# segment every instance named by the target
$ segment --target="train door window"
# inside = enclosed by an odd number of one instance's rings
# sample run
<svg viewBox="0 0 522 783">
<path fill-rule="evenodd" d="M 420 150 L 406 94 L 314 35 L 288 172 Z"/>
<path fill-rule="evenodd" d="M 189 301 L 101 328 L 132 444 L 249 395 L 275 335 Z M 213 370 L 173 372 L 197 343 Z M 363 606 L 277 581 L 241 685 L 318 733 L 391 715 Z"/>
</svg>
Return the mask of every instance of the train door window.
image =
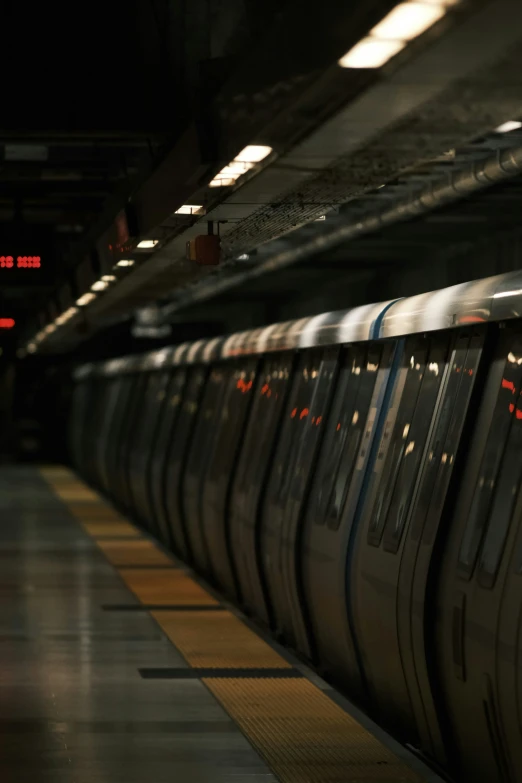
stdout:
<svg viewBox="0 0 522 783">
<path fill-rule="evenodd" d="M 308 408 L 301 412 L 300 419 L 303 425 L 297 447 L 295 468 L 291 476 L 291 487 L 293 499 L 298 501 L 302 500 L 312 463 L 316 455 L 316 445 L 325 425 L 328 412 L 327 408 L 336 378 L 338 368 L 339 348 L 336 346 L 325 350 L 312 373 Z"/>
<path fill-rule="evenodd" d="M 297 391 L 293 406 L 289 412 L 291 422 L 287 426 L 290 430 L 287 442 L 287 452 L 281 472 L 281 481 L 279 485 L 278 499 L 281 506 L 285 503 L 292 486 L 296 486 L 304 467 L 300 462 L 300 442 L 306 429 L 306 425 L 312 416 L 311 412 L 312 400 L 325 365 L 325 352 L 320 350 L 313 350 L 303 353 L 297 371 Z M 323 388 L 325 381 L 323 373 Z"/>
<path fill-rule="evenodd" d="M 361 366 L 355 365 L 355 376 L 359 378 L 357 393 L 353 413 L 348 408 L 335 424 L 336 430 L 340 423 L 339 433 L 344 435 L 341 457 L 335 474 L 326 512 L 326 520 L 329 528 L 335 531 L 339 528 L 341 521 L 364 432 L 368 419 L 378 371 L 382 361 L 383 354 L 382 345 L 370 346 Z"/>
<path fill-rule="evenodd" d="M 371 521 L 368 530 L 368 543 L 379 547 L 401 464 L 410 442 L 409 435 L 415 410 L 425 371 L 428 354 L 428 342 L 412 338 L 406 344 L 401 366 L 398 375 L 392 401 L 388 410 L 375 463 L 373 478 L 376 483 L 376 490 L 374 502 L 369 504 L 368 511 L 371 515 Z"/>
<path fill-rule="evenodd" d="M 229 471 L 237 444 L 237 427 L 243 420 L 243 414 L 251 399 L 255 378 L 256 361 L 248 361 L 241 366 L 229 367 L 230 374 L 226 391 L 221 408 L 217 435 L 208 479 L 212 481 L 217 479 L 225 472 Z"/>
<path fill-rule="evenodd" d="M 306 388 L 312 371 L 313 359 L 309 351 L 299 356 L 292 380 L 290 395 L 282 424 L 282 430 L 272 468 L 269 493 L 273 502 L 282 503 L 288 475 L 291 475 L 291 471 L 295 457 L 295 445 L 297 434 L 297 424 L 300 420 L 302 412 L 306 410 L 307 403 Z"/>
<path fill-rule="evenodd" d="M 409 429 L 403 432 L 404 445 L 401 462 L 386 521 L 383 544 L 385 550 L 393 553 L 397 553 L 416 483 L 436 405 L 437 398 L 446 366 L 449 337 L 436 339 L 431 346 L 415 409 Z"/>
<path fill-rule="evenodd" d="M 488 526 L 480 558 L 478 578 L 481 585 L 488 588 L 493 587 L 501 560 L 513 514 L 519 494 L 522 477 L 522 400 L 519 395 L 513 414 L 513 422 L 509 435 L 494 493 L 494 497 L 491 507 Z"/>
<path fill-rule="evenodd" d="M 308 518 L 314 520 L 317 525 L 325 524 L 329 501 L 336 482 L 340 464 L 346 440 L 349 422 L 354 418 L 355 407 L 365 355 L 365 349 L 361 347 L 349 347 L 343 351 L 340 360 L 339 372 L 330 416 L 320 454 L 308 506 Z"/>
<path fill-rule="evenodd" d="M 475 566 L 498 479 L 504 453 L 514 418 L 515 405 L 522 381 L 522 367 L 518 362 L 518 357 L 522 356 L 522 341 L 517 341 L 517 345 L 513 345 L 506 358 L 503 375 L 497 397 L 482 461 L 479 472 L 459 553 L 458 570 L 463 576 L 470 578 Z"/>
<path fill-rule="evenodd" d="M 237 490 L 242 493 L 250 486 L 257 482 L 261 482 L 267 468 L 276 428 L 279 420 L 291 374 L 291 368 L 293 359 L 291 355 L 286 354 L 281 356 L 271 357 L 266 357 L 259 372 L 259 380 L 255 387 L 255 396 L 242 451 L 237 480 Z"/>
</svg>

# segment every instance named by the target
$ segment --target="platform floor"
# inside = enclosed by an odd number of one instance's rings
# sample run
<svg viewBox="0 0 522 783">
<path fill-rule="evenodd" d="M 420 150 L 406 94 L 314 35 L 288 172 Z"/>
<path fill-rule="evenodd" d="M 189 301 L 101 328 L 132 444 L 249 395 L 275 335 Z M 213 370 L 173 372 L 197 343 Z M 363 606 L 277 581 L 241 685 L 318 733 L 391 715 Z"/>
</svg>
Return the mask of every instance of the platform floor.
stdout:
<svg viewBox="0 0 522 783">
<path fill-rule="evenodd" d="M 263 638 L 179 564 L 64 468 L 0 468 L 0 780 L 10 783 L 267 783 L 356 783 L 364 781 L 399 783 L 439 780 L 419 762 L 380 732 L 370 732 L 343 701 L 288 654 Z"/>
</svg>

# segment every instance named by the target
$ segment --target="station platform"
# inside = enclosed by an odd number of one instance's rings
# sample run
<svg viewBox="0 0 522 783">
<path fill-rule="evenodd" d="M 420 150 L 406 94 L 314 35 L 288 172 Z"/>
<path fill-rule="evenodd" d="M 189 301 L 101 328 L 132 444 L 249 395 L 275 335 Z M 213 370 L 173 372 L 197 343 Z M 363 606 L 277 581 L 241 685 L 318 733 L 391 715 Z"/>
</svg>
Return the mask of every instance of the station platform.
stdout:
<svg viewBox="0 0 522 783">
<path fill-rule="evenodd" d="M 289 653 L 267 639 L 201 581 L 72 474 L 63 467 L 1 467 L 0 472 L 0 590 L 2 606 L 0 625 L 0 774 L 9 783 L 241 783 L 356 783 L 364 781 L 399 783 L 441 780 L 418 759 L 392 740 Z"/>
</svg>

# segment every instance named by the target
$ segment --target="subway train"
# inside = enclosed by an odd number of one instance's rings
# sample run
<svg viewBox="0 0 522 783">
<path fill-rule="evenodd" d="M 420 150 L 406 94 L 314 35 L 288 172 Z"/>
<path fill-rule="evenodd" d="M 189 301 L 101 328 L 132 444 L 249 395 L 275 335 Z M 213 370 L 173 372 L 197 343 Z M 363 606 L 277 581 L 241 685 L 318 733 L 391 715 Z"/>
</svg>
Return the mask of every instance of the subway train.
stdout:
<svg viewBox="0 0 522 783">
<path fill-rule="evenodd" d="M 386 729 L 456 779 L 487 783 L 522 781 L 522 274 L 515 272 L 418 296 L 336 312 L 76 368 L 69 436 L 72 459 L 77 472 L 249 615 L 293 649 Z"/>
</svg>

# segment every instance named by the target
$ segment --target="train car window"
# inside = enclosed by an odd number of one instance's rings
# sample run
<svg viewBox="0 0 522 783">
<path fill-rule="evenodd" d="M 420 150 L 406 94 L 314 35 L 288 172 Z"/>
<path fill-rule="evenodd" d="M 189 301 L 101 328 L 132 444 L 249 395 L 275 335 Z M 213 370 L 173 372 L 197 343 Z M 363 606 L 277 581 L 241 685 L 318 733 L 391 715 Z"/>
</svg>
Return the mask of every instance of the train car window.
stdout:
<svg viewBox="0 0 522 783">
<path fill-rule="evenodd" d="M 209 467 L 208 478 L 211 481 L 217 480 L 224 472 L 228 473 L 237 447 L 238 427 L 242 424 L 244 412 L 250 402 L 255 381 L 257 360 L 251 360 L 246 362 L 241 366 L 232 367 L 226 391 L 223 398 L 212 460 Z"/>
<path fill-rule="evenodd" d="M 445 437 L 440 443 L 442 447 L 437 455 L 438 467 L 434 474 L 433 490 L 428 504 L 423 533 L 423 542 L 429 546 L 433 543 L 438 527 L 456 457 L 462 431 L 482 352 L 484 333 L 473 336 L 469 341 L 469 345 L 463 363 L 459 355 L 459 351 L 456 352 L 456 374 L 460 374 L 456 397 L 453 403 Z"/>
<path fill-rule="evenodd" d="M 382 359 L 382 347 L 377 345 L 369 347 L 360 368 L 356 365 L 354 374 L 359 379 L 357 393 L 353 411 L 350 416 L 350 410 L 343 411 L 343 415 L 336 421 L 331 416 L 331 426 L 335 426 L 336 431 L 340 423 L 338 432 L 344 434 L 340 461 L 333 477 L 332 490 L 329 497 L 326 512 L 326 521 L 329 528 L 335 531 L 339 528 L 343 514 L 365 429 L 370 413 L 370 408 L 378 372 Z"/>
<path fill-rule="evenodd" d="M 446 365 L 449 337 L 438 340 L 431 346 L 415 410 L 411 422 L 411 426 L 403 431 L 403 445 L 401 462 L 388 513 L 384 531 L 383 546 L 386 551 L 397 553 L 413 495 L 433 416 Z"/>
<path fill-rule="evenodd" d="M 325 524 L 328 507 L 333 490 L 336 484 L 341 460 L 344 449 L 350 422 L 354 419 L 357 395 L 366 351 L 363 347 L 349 347 L 343 351 L 341 356 L 338 377 L 331 412 L 319 457 L 308 505 L 307 517 L 319 525 Z"/>
<path fill-rule="evenodd" d="M 338 369 L 339 347 L 334 347 L 326 350 L 321 359 L 318 369 L 307 415 L 302 419 L 304 426 L 301 435 L 295 469 L 292 475 L 291 483 L 293 499 L 298 501 L 302 500 L 312 463 L 316 455 L 316 446 L 326 424 L 328 409 L 328 405 L 336 378 Z"/>
<path fill-rule="evenodd" d="M 486 533 L 480 559 L 478 578 L 481 585 L 488 588 L 493 587 L 504 550 L 506 540 L 519 494 L 522 477 L 522 401 L 519 393 L 518 400 L 512 416 L 512 424 L 497 480 Z M 522 353 L 518 358 L 522 359 Z"/>
<path fill-rule="evenodd" d="M 239 462 L 234 493 L 242 494 L 255 484 L 261 486 L 262 478 L 269 467 L 268 462 L 274 439 L 276 426 L 279 421 L 291 373 L 292 357 L 286 354 L 273 357 L 265 357 L 259 373 L 259 379 L 255 389 L 255 395 Z"/>
<path fill-rule="evenodd" d="M 404 455 L 410 441 L 409 434 L 426 368 L 429 347 L 425 341 L 419 342 L 418 337 L 407 341 L 397 380 L 396 388 L 385 421 L 375 465 L 373 476 L 376 488 L 373 502 L 369 502 L 367 513 L 371 514 L 368 530 L 368 543 L 374 546 L 379 546 Z"/>
<path fill-rule="evenodd" d="M 214 423 L 219 416 L 221 411 L 223 398 L 228 385 L 231 372 L 231 366 L 217 365 L 211 371 L 205 389 L 188 457 L 186 475 L 194 477 L 203 478 L 205 474 L 212 448 L 212 444 L 216 433 Z"/>
<path fill-rule="evenodd" d="M 268 496 L 272 502 L 281 503 L 284 496 L 284 492 L 288 482 L 287 478 L 291 473 L 295 457 L 295 443 L 297 436 L 297 424 L 300 420 L 302 412 L 306 411 L 308 398 L 306 388 L 314 368 L 314 356 L 308 351 L 299 356 L 296 368 L 293 374 L 290 394 L 281 426 L 281 433 L 273 460 Z"/>
<path fill-rule="evenodd" d="M 167 450 L 170 441 L 172 429 L 180 408 L 186 377 L 186 370 L 183 368 L 178 368 L 172 377 L 165 393 L 166 401 L 164 412 L 154 448 L 153 461 L 162 459 Z"/>
<path fill-rule="evenodd" d="M 510 350 L 506 360 L 486 444 L 464 533 L 459 552 L 459 572 L 469 579 L 474 569 L 489 513 L 504 453 L 514 418 L 515 405 L 522 381 L 522 366 L 517 363 L 517 356 L 521 356 L 522 340 Z"/>
<path fill-rule="evenodd" d="M 332 360 L 330 352 L 312 350 L 302 355 L 297 374 L 297 383 L 295 403 L 288 412 L 287 427 L 289 434 L 285 456 L 280 455 L 279 466 L 284 458 L 280 474 L 281 478 L 278 494 L 278 502 L 281 506 L 285 504 L 289 493 L 304 469 L 304 465 L 300 464 L 300 442 L 306 430 L 306 425 L 312 416 L 311 410 L 313 398 L 317 391 L 319 386 L 322 386 L 321 395 L 328 392 L 327 374 Z"/>
</svg>

